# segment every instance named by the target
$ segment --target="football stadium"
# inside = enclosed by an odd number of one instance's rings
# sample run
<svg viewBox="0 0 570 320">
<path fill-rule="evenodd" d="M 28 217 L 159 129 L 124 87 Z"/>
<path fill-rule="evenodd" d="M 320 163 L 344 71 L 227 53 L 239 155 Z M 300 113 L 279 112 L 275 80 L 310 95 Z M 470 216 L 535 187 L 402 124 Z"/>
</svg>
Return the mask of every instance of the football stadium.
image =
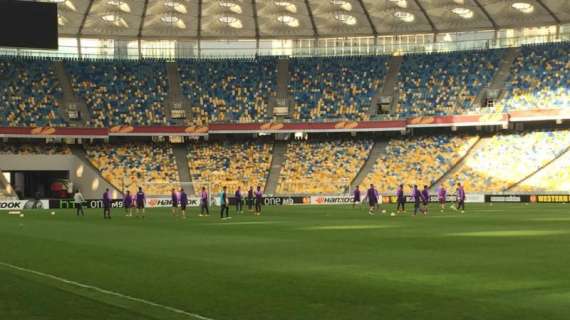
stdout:
<svg viewBox="0 0 570 320">
<path fill-rule="evenodd" d="M 487 319 L 569 319 L 570 309 L 570 38 L 570 0 L 15 0 L 0 3 L 0 320 L 68 320 L 192 319 L 197 320 L 340 319 Z"/>
</svg>

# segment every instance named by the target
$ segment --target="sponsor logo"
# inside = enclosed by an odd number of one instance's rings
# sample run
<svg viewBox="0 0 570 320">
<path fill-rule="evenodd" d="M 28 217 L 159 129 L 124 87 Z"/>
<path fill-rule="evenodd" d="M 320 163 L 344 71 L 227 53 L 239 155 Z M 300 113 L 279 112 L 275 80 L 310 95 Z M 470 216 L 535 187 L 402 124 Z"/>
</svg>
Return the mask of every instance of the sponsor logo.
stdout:
<svg viewBox="0 0 570 320">
<path fill-rule="evenodd" d="M 124 126 L 115 126 L 110 129 L 110 132 L 113 133 L 129 133 L 134 131 L 134 127 L 126 125 L 122 125 Z"/>
<path fill-rule="evenodd" d="M 537 196 L 535 195 L 531 195 L 529 199 L 531 201 L 529 202 L 536 203 L 537 201 Z"/>
<path fill-rule="evenodd" d="M 13 210 L 34 209 L 49 209 L 49 202 L 46 200 L 4 200 L 0 202 L 0 210 Z"/>
<path fill-rule="evenodd" d="M 268 130 L 272 131 L 281 130 L 284 126 L 284 124 L 280 123 L 266 123 L 260 126 L 260 130 Z"/>
<path fill-rule="evenodd" d="M 491 196 L 490 198 L 490 202 L 521 202 L 522 200 L 520 196 L 510 195 L 512 196 Z"/>
<path fill-rule="evenodd" d="M 537 196 L 536 197 L 536 202 L 543 203 L 566 203 L 570 202 L 570 195 L 539 195 Z"/>
<path fill-rule="evenodd" d="M 331 205 L 338 204 L 348 204 L 352 203 L 354 197 L 350 196 L 314 196 L 312 197 L 311 198 L 311 204 L 326 205 L 333 204 Z"/>
<path fill-rule="evenodd" d="M 31 129 L 30 133 L 33 135 L 53 135 L 56 131 L 56 129 L 51 127 L 38 127 Z"/>
</svg>

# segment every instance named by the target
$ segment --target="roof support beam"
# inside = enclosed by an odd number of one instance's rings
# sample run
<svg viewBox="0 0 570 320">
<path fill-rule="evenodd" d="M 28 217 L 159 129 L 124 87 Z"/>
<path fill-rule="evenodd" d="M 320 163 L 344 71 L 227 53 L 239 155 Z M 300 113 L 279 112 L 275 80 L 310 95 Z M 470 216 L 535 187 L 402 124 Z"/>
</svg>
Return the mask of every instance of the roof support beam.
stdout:
<svg viewBox="0 0 570 320">
<path fill-rule="evenodd" d="M 478 7 L 483 13 L 490 22 L 492 25 L 495 31 L 499 29 L 498 25 L 496 23 L 485 8 L 481 5 L 479 0 L 473 0 Z"/>
<path fill-rule="evenodd" d="M 546 6 L 542 0 L 536 0 L 537 3 L 544 9 L 548 12 L 548 13 L 553 19 L 556 23 L 558 25 L 562 24 L 561 23 L 561 21 L 551 9 L 547 6 Z"/>
<path fill-rule="evenodd" d="M 425 17 L 428 22 L 429 23 L 433 33 L 437 35 L 438 31 L 430 17 L 427 13 L 425 9 L 418 0 L 414 0 L 414 1 L 422 13 Z"/>
<path fill-rule="evenodd" d="M 308 0 L 304 0 L 307 8 L 308 13 L 311 23 L 315 38 L 318 38 L 319 36 L 319 35 L 314 18 L 311 7 Z"/>
<path fill-rule="evenodd" d="M 364 12 L 373 33 L 374 37 L 377 37 L 378 35 L 377 29 L 371 19 L 371 17 L 368 10 L 365 5 L 364 6 L 363 0 L 359 0 L 359 2 Z"/>
<path fill-rule="evenodd" d="M 144 3 L 142 12 L 140 26 L 139 24 L 138 36 L 139 40 L 142 36 L 142 29 L 143 29 L 147 11 L 148 4 L 149 0 L 145 0 Z"/>
<path fill-rule="evenodd" d="M 92 0 L 89 2 L 82 20 L 77 34 L 78 38 L 82 33 L 88 16 L 91 10 L 94 0 Z"/>
<path fill-rule="evenodd" d="M 259 41 L 257 41 L 259 44 L 260 35 L 257 11 L 256 0 L 252 0 L 252 8 L 253 18 L 255 26 L 255 38 Z"/>
<path fill-rule="evenodd" d="M 201 56 L 201 43 L 202 23 L 202 12 L 203 0 L 198 0 L 198 5 L 197 30 L 197 54 L 200 59 Z"/>
</svg>

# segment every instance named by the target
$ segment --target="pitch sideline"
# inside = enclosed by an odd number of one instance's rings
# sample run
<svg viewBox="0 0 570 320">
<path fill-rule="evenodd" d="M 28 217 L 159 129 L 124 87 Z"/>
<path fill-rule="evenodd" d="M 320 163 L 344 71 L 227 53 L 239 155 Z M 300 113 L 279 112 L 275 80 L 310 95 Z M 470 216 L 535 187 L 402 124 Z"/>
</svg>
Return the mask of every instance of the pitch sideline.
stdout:
<svg viewBox="0 0 570 320">
<path fill-rule="evenodd" d="M 177 308 L 164 305 L 140 298 L 134 297 L 94 286 L 81 283 L 63 278 L 50 274 L 34 270 L 21 267 L 0 261 L 0 265 L 11 269 L 36 275 L 42 277 L 58 281 L 67 284 L 82 288 L 117 297 L 141 303 L 168 311 L 201 320 L 215 320 L 198 314 L 185 311 Z"/>
</svg>

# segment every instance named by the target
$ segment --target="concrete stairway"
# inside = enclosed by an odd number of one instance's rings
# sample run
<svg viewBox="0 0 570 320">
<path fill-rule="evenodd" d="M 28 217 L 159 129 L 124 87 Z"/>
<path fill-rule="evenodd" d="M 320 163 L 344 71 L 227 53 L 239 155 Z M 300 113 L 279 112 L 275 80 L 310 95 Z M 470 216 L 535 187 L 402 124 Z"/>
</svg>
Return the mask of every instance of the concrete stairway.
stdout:
<svg viewBox="0 0 570 320">
<path fill-rule="evenodd" d="M 504 93 L 505 83 L 509 76 L 512 65 L 515 59 L 519 52 L 518 48 L 513 47 L 506 49 L 499 66 L 491 82 L 488 87 L 480 91 L 479 95 L 476 98 L 473 103 L 474 106 L 481 106 L 485 98 L 488 94 L 488 91 L 500 91 L 499 98 L 501 98 Z"/>
<path fill-rule="evenodd" d="M 465 164 L 467 159 L 473 154 L 477 152 L 480 148 L 486 145 L 486 139 L 479 137 L 477 141 L 473 145 L 460 160 L 456 163 L 442 176 L 434 183 L 430 187 L 431 192 L 436 192 L 436 186 L 446 182 L 458 172 L 462 169 Z"/>
<path fill-rule="evenodd" d="M 5 178 L 1 170 L 0 171 L 0 199 L 16 199 L 18 198 L 15 192 L 11 186 Z"/>
<path fill-rule="evenodd" d="M 62 116 L 67 120 L 70 124 L 79 126 L 87 124 L 89 120 L 89 112 L 86 103 L 77 97 L 75 95 L 69 75 L 66 73 L 65 68 L 63 61 L 54 61 L 53 65 L 56 75 L 61 86 L 63 91 L 63 101 L 60 101 L 64 107 Z M 80 117 L 76 120 L 69 119 L 69 111 L 77 111 Z"/>
<path fill-rule="evenodd" d="M 287 147 L 287 143 L 284 141 L 276 141 L 273 147 L 272 160 L 269 174 L 266 183 L 265 189 L 265 193 L 270 195 L 275 194 L 283 163 L 284 163 L 285 159 L 285 155 Z"/>
<path fill-rule="evenodd" d="M 401 65 L 403 61 L 403 56 L 392 56 L 389 63 L 388 72 L 385 77 L 382 87 L 380 88 L 377 95 L 373 98 L 372 105 L 375 106 L 379 101 L 381 97 L 392 97 L 392 103 L 390 107 L 390 110 L 394 111 L 396 96 L 395 96 L 398 77 Z M 370 111 L 370 116 L 373 116 L 377 114 L 377 108 L 372 107 Z"/>
<path fill-rule="evenodd" d="M 166 115 L 168 120 L 172 123 L 181 125 L 185 122 L 190 122 L 192 117 L 191 105 L 187 98 L 183 95 L 182 90 L 180 83 L 180 77 L 177 64 L 174 60 L 171 62 L 167 62 L 166 65 L 169 89 L 168 90 L 168 95 L 167 102 L 165 108 Z M 183 119 L 172 119 L 172 109 L 184 109 L 186 117 L 186 121 Z"/>
<path fill-rule="evenodd" d="M 174 155 L 176 160 L 176 164 L 178 169 L 180 181 L 183 182 L 190 182 L 191 178 L 188 165 L 187 157 L 188 151 L 185 144 L 173 144 L 172 147 Z M 194 194 L 193 184 L 184 184 L 183 186 L 187 194 L 192 195 Z"/>
<path fill-rule="evenodd" d="M 122 186 L 117 186 L 113 184 L 108 180 L 104 178 L 100 171 L 93 165 L 87 156 L 84 149 L 81 145 L 70 145 L 71 152 L 83 165 L 83 170 L 88 172 L 83 173 L 83 176 L 88 177 L 97 177 L 104 182 L 102 188 L 108 188 L 112 191 L 115 189 L 118 194 L 122 194 Z"/>
<path fill-rule="evenodd" d="M 278 60 L 277 67 L 277 88 L 276 97 L 272 97 L 269 102 L 267 113 L 267 117 L 270 118 L 287 116 L 290 112 L 290 108 L 288 87 L 290 78 L 289 71 L 289 60 L 287 57 L 283 57 Z M 275 112 L 274 107 L 288 107 L 287 112 Z"/>
<path fill-rule="evenodd" d="M 350 190 L 353 190 L 356 186 L 361 184 L 364 180 L 373 170 L 378 158 L 385 153 L 386 148 L 388 144 L 388 141 L 378 141 L 380 142 L 375 142 L 363 166 L 362 166 L 350 185 Z"/>
</svg>

